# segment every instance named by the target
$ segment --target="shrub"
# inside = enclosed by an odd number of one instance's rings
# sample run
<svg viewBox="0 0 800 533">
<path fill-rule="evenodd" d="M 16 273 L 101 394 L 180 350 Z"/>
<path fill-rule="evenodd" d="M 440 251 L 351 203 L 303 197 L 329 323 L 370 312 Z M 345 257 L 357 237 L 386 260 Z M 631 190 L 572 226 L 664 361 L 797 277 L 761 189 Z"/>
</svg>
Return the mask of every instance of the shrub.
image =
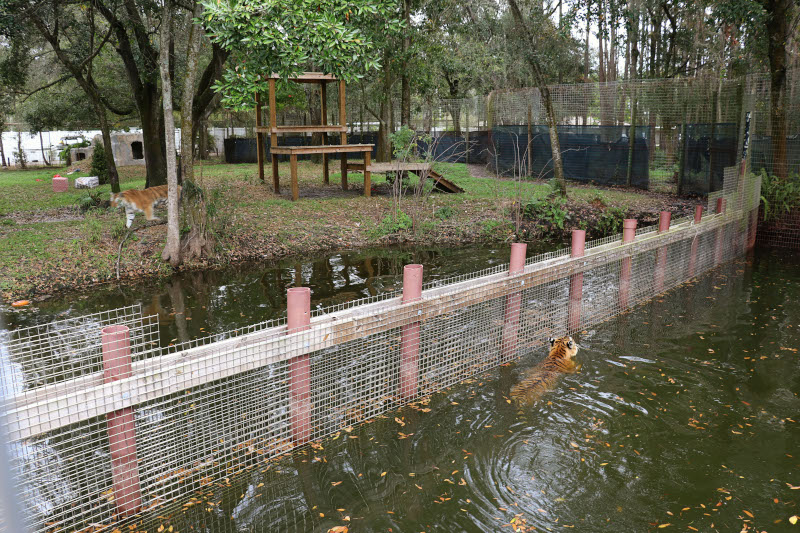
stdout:
<svg viewBox="0 0 800 533">
<path fill-rule="evenodd" d="M 397 210 L 394 214 L 390 213 L 385 215 L 376 229 L 378 236 L 382 236 L 391 234 L 410 229 L 412 228 L 413 222 L 410 216 L 401 210 Z"/>
<path fill-rule="evenodd" d="M 601 214 L 596 223 L 596 231 L 602 236 L 608 236 L 616 234 L 620 232 L 622 228 L 622 222 L 625 216 L 625 211 L 620 208 L 613 207 L 607 209 Z"/>
<path fill-rule="evenodd" d="M 97 176 L 99 179 L 100 184 L 107 184 L 109 181 L 109 174 L 106 160 L 104 144 L 101 142 L 96 144 L 93 151 L 91 169 L 91 174 Z"/>
<path fill-rule="evenodd" d="M 565 210 L 566 202 L 565 198 L 555 197 L 546 197 L 534 201 L 527 204 L 523 210 L 523 216 L 531 220 L 537 220 L 541 223 L 547 224 L 563 230 L 570 214 Z"/>
<path fill-rule="evenodd" d="M 454 216 L 456 212 L 454 208 L 450 206 L 444 206 L 437 209 L 434 213 L 435 217 L 441 220 L 445 220 Z"/>
<path fill-rule="evenodd" d="M 791 209 L 800 206 L 800 175 L 795 174 L 784 180 L 773 175 L 768 174 L 762 169 L 760 173 L 762 179 L 761 188 L 761 201 L 764 206 L 764 221 L 767 222 L 783 214 L 788 213 Z"/>
<path fill-rule="evenodd" d="M 85 212 L 91 209 L 97 208 L 101 205 L 102 201 L 101 197 L 101 193 L 97 192 L 90 191 L 86 191 L 84 195 L 80 197 L 76 200 L 76 204 L 81 212 Z"/>
</svg>

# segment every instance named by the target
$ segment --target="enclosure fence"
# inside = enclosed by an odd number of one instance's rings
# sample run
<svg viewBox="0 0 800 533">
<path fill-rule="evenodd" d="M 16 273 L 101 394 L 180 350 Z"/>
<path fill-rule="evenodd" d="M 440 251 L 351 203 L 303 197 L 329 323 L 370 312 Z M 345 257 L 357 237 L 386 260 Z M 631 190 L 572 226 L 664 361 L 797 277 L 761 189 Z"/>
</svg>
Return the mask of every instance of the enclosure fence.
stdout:
<svg viewBox="0 0 800 533">
<path fill-rule="evenodd" d="M 20 510 L 34 531 L 92 531 L 134 524 L 141 530 L 171 506 L 191 505 L 193 494 L 310 443 L 456 384 L 465 379 L 533 352 L 550 336 L 577 334 L 745 252 L 754 243 L 760 179 L 733 167 L 726 169 L 723 186 L 691 217 L 672 220 L 663 212 L 658 226 L 636 228 L 636 220 L 625 220 L 623 234 L 586 243 L 584 231 L 575 230 L 570 248 L 525 259 L 525 244 L 512 244 L 511 264 L 422 285 L 422 265 L 406 266 L 403 291 L 311 313 L 309 288 L 289 288 L 288 319 L 266 322 L 164 349 L 160 348 L 156 318 L 144 316 L 137 306 L 5 332 L 0 348 L 0 380 L 4 431 L 9 437 L 10 470 L 19 483 Z"/>
</svg>

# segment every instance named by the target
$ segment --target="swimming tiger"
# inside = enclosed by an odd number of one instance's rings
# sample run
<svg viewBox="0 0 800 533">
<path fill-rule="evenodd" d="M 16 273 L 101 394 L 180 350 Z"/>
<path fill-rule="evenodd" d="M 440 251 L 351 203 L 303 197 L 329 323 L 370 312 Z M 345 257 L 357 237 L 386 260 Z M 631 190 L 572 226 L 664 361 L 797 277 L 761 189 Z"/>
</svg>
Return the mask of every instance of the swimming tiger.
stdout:
<svg viewBox="0 0 800 533">
<path fill-rule="evenodd" d="M 148 221 L 157 220 L 153 213 L 154 207 L 166 203 L 168 192 L 168 185 L 162 185 L 139 190 L 133 189 L 111 194 L 110 201 L 112 207 L 124 207 L 127 219 L 126 222 L 126 227 L 130 228 L 137 212 L 144 213 L 145 217 Z M 181 186 L 177 187 L 179 198 L 181 193 Z"/>
<path fill-rule="evenodd" d="M 536 401 L 550 388 L 554 385 L 560 374 L 577 372 L 580 368 L 573 359 L 578 351 L 578 345 L 569 335 L 558 339 L 550 338 L 551 348 L 549 354 L 542 362 L 526 372 L 521 381 L 512 387 L 510 394 L 511 398 L 519 405 L 529 405 Z"/>
</svg>

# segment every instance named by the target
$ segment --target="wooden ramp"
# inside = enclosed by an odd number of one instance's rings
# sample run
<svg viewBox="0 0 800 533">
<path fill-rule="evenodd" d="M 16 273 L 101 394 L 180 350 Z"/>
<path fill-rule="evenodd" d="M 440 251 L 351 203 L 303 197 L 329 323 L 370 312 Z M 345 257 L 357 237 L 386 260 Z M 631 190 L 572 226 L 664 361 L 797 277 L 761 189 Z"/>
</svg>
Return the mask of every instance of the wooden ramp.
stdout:
<svg viewBox="0 0 800 533">
<path fill-rule="evenodd" d="M 430 163 L 404 162 L 395 162 L 385 163 L 372 163 L 366 166 L 357 164 L 348 164 L 348 170 L 365 170 L 371 173 L 409 172 L 417 175 L 422 179 L 430 178 L 434 180 L 434 189 L 442 192 L 453 193 L 463 193 L 464 190 L 451 181 L 445 178 L 435 171 Z"/>
</svg>

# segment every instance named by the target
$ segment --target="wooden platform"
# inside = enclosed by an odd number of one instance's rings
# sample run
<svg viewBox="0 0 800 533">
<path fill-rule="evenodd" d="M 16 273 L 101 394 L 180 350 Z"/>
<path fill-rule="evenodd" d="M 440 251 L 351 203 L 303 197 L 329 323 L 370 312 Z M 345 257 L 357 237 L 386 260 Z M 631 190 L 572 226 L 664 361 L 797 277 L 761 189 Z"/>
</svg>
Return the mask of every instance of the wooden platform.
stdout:
<svg viewBox="0 0 800 533">
<path fill-rule="evenodd" d="M 348 190 L 347 175 L 346 169 L 349 168 L 346 153 L 364 153 L 364 163 L 359 165 L 363 168 L 370 165 L 373 144 L 340 144 L 338 145 L 300 146 L 270 146 L 270 152 L 274 155 L 289 155 L 292 193 L 292 200 L 296 202 L 299 198 L 298 171 L 298 155 L 323 154 L 323 175 L 324 181 L 327 185 L 329 176 L 327 154 L 340 154 L 342 171 L 341 180 L 343 190 Z M 365 171 L 364 176 L 365 189 L 363 194 L 368 197 L 371 193 L 370 171 Z M 278 189 L 279 177 L 277 163 L 277 159 L 273 157 L 273 178 L 276 192 Z"/>
<path fill-rule="evenodd" d="M 348 164 L 348 170 L 355 170 L 366 171 L 366 173 L 375 173 L 408 172 L 414 173 L 422 179 L 430 178 L 434 180 L 434 188 L 442 192 L 455 193 L 462 193 L 464 190 L 451 181 L 446 179 L 435 171 L 430 163 L 420 162 L 403 162 L 396 161 L 385 163 L 372 163 L 367 165 L 355 164 Z"/>
</svg>

